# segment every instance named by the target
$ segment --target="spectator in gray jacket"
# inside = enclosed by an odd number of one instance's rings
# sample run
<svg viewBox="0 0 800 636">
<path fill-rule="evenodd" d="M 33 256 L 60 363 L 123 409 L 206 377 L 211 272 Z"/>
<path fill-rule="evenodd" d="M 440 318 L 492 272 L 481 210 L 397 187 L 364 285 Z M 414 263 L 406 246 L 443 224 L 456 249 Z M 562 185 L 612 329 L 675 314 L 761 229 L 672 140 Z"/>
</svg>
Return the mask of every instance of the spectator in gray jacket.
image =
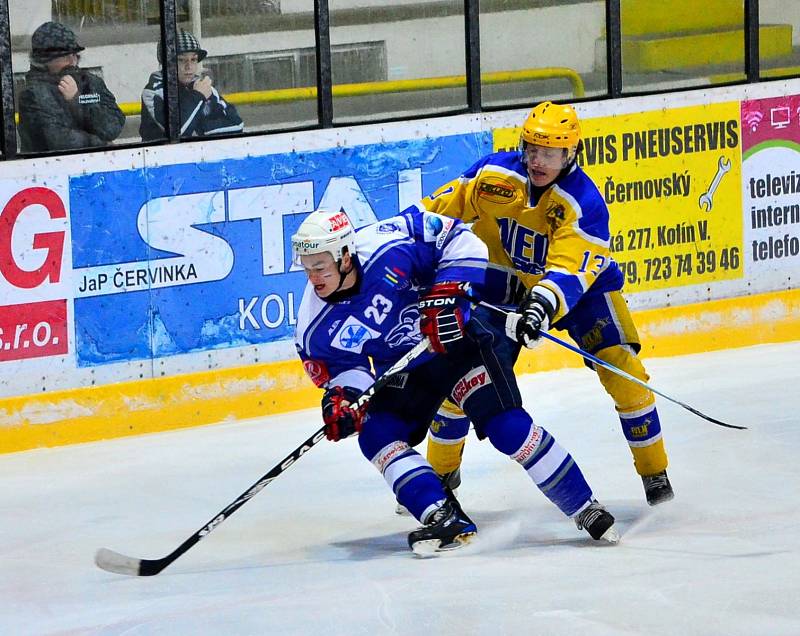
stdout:
<svg viewBox="0 0 800 636">
<path fill-rule="evenodd" d="M 22 152 L 38 152 L 104 146 L 110 144 L 121 132 L 126 118 L 102 79 L 78 67 L 80 53 L 86 47 L 80 46 L 73 31 L 64 25 L 54 22 L 46 22 L 37 28 L 32 35 L 30 61 L 30 69 L 25 78 L 25 86 L 19 97 L 19 131 Z"/>
<path fill-rule="evenodd" d="M 178 99 L 180 110 L 180 134 L 181 138 L 206 136 L 243 132 L 244 126 L 235 106 L 227 102 L 213 85 L 213 81 L 209 74 L 199 72 L 200 64 L 207 54 L 193 34 L 178 28 L 177 37 L 178 87 Z M 152 73 L 142 95 L 140 134 L 143 141 L 165 139 L 165 119 L 164 82 L 161 70 Z M 158 61 L 163 65 L 164 61 L 160 43 L 157 50 Z"/>
</svg>

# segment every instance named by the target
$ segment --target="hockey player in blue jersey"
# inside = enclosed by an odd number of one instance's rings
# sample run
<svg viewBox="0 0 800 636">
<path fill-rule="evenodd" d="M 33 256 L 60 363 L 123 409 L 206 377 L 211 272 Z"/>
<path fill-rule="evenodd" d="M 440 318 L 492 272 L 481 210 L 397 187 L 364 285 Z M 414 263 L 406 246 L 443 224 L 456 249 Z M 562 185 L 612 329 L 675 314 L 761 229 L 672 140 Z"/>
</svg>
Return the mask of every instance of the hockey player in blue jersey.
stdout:
<svg viewBox="0 0 800 636">
<path fill-rule="evenodd" d="M 537 486 L 563 512 L 597 540 L 618 541 L 613 516 L 598 503 L 573 457 L 523 410 L 515 379 L 496 363 L 496 350 L 517 344 L 472 317 L 467 289 L 484 281 L 487 247 L 460 221 L 424 211 L 414 206 L 399 215 L 355 231 L 344 212 L 311 212 L 292 238 L 293 258 L 309 278 L 299 309 L 294 343 L 312 382 L 324 390 L 322 412 L 328 439 L 337 441 L 358 433 L 361 453 L 378 469 L 400 502 L 423 524 L 409 535 L 409 546 L 420 555 L 460 547 L 478 530 L 428 463 L 413 447 L 424 439 L 432 417 L 446 396 L 468 413 L 480 438 L 488 438 L 494 447 L 522 465 Z M 424 338 L 429 338 L 430 350 L 417 358 L 389 384 L 378 391 L 364 408 L 356 410 L 349 405 L 388 368 Z"/>
</svg>

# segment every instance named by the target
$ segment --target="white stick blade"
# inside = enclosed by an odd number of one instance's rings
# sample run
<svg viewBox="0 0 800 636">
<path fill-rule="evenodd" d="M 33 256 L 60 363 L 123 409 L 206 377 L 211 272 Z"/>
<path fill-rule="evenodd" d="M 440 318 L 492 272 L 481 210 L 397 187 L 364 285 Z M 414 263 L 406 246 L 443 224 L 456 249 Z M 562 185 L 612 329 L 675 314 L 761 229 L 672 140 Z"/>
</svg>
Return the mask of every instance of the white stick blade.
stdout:
<svg viewBox="0 0 800 636">
<path fill-rule="evenodd" d="M 126 556 L 112 550 L 101 548 L 95 553 L 95 564 L 100 568 L 110 572 L 133 576 L 139 576 L 140 560 Z"/>
</svg>

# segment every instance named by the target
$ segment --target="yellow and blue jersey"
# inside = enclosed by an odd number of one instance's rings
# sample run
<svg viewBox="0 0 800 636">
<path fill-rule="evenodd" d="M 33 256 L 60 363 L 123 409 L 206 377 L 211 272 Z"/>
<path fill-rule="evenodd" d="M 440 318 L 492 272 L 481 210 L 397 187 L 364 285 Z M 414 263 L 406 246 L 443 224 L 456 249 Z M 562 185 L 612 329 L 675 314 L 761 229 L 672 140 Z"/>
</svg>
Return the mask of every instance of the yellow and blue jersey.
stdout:
<svg viewBox="0 0 800 636">
<path fill-rule="evenodd" d="M 491 303 L 509 304 L 518 303 L 522 284 L 527 289 L 539 286 L 557 299 L 555 322 L 567 314 L 587 291 L 606 292 L 622 289 L 623 277 L 610 251 L 609 211 L 601 194 L 589 176 L 576 164 L 549 187 L 542 189 L 533 188 L 528 180 L 526 167 L 519 152 L 499 152 L 484 157 L 460 176 L 423 199 L 422 204 L 427 210 L 459 219 L 472 225 L 472 230 L 488 245 L 490 262 L 481 296 Z"/>
</svg>

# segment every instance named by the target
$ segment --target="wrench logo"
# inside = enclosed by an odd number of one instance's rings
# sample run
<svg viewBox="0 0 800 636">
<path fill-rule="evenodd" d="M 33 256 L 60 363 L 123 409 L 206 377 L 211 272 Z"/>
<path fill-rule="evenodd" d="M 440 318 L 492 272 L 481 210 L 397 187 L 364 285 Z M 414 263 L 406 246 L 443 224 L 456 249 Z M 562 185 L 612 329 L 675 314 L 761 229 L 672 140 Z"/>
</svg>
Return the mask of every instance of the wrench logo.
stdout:
<svg viewBox="0 0 800 636">
<path fill-rule="evenodd" d="M 731 160 L 726 160 L 724 156 L 720 156 L 718 163 L 718 169 L 713 179 L 706 192 L 701 195 L 698 202 L 700 208 L 708 212 L 712 209 L 713 203 L 713 196 L 723 177 L 731 168 Z"/>
</svg>

